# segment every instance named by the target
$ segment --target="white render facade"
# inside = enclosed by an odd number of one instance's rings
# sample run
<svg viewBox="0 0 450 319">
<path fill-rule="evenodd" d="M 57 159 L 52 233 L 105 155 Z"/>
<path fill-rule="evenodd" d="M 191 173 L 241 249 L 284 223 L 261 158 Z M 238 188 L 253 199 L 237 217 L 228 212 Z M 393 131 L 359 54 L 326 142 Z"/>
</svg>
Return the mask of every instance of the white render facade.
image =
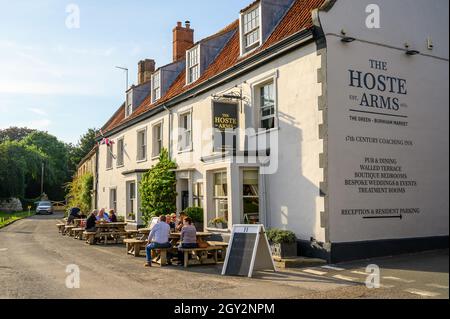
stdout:
<svg viewBox="0 0 450 319">
<path fill-rule="evenodd" d="M 300 31 L 285 41 L 265 50 L 227 73 L 168 101 L 158 108 L 108 132 L 107 137 L 115 142 L 113 149 L 116 159 L 111 159 L 106 145 L 99 146 L 98 155 L 97 207 L 113 208 L 132 225 L 142 225 L 138 185 L 144 173 L 156 164 L 161 147 L 168 149 L 171 157 L 177 164 L 177 212 L 194 205 L 204 208 L 205 230 L 226 235 L 235 224 L 260 222 L 268 228 L 278 228 L 294 231 L 299 241 L 299 254 L 323 257 L 332 262 L 413 250 L 448 244 L 448 195 L 448 157 L 448 109 L 448 77 L 448 42 L 442 32 L 448 24 L 443 8 L 448 12 L 448 2 L 436 0 L 431 8 L 414 1 L 378 1 L 382 11 L 389 12 L 389 27 L 372 30 L 364 29 L 365 8 L 372 2 L 362 0 L 356 7 L 350 0 L 325 1 L 311 13 L 315 27 L 310 31 Z M 402 107 L 365 105 L 360 99 L 372 92 L 349 85 L 348 70 L 362 70 L 377 73 L 368 65 L 369 61 L 385 62 L 394 68 L 379 70 L 383 74 L 397 74 L 399 84 L 408 82 L 408 95 L 401 88 L 391 94 L 376 93 L 380 100 L 397 98 Z M 218 152 L 214 149 L 214 102 L 235 104 L 237 110 L 236 151 Z M 353 187 L 368 182 L 358 177 L 368 172 L 363 164 L 384 161 L 386 170 L 397 170 L 398 174 L 387 181 L 380 177 L 376 182 L 408 186 L 395 188 Z M 434 97 L 428 105 L 435 117 L 429 119 L 414 102 L 427 94 Z M 414 146 L 393 148 L 392 143 L 355 143 L 350 137 L 365 138 L 369 141 L 411 141 Z M 414 21 L 402 20 L 403 27 L 392 32 L 394 16 L 399 16 L 407 5 Z M 413 162 L 414 157 L 439 167 L 440 173 L 425 172 Z M 431 21 L 432 16 L 436 22 L 425 32 L 414 32 L 414 25 Z M 209 221 L 221 216 L 228 222 L 225 228 L 216 227 Z M 263 112 L 267 91 L 273 112 Z M 438 44 L 434 50 L 426 47 L 428 37 Z M 421 70 L 421 78 L 430 80 L 430 86 L 419 80 L 415 70 Z M 413 128 L 421 131 L 430 143 L 415 135 Z M 404 53 L 414 47 L 418 52 L 411 56 Z M 350 11 L 355 18 L 351 22 L 345 17 Z M 117 153 L 123 146 L 123 164 Z M 402 47 L 402 39 L 411 44 L 408 48 Z M 439 155 L 433 152 L 437 147 L 440 151 Z M 398 121 L 388 124 L 390 118 Z"/>
</svg>

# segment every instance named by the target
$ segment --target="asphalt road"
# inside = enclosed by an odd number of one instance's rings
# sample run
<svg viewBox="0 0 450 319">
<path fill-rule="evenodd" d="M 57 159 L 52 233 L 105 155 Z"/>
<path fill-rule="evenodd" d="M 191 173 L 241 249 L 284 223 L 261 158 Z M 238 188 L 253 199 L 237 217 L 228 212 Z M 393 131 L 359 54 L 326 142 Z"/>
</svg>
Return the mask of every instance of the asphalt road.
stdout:
<svg viewBox="0 0 450 319">
<path fill-rule="evenodd" d="M 221 265 L 204 267 L 193 267 L 186 270 L 178 267 L 154 268 L 148 269 L 143 267 L 144 259 L 127 256 L 123 245 L 101 246 L 88 246 L 83 242 L 62 236 L 57 232 L 56 221 L 63 216 L 36 216 L 16 222 L 0 231 L 0 298 L 100 298 L 104 299 L 115 298 L 226 298 L 424 298 L 449 298 L 449 264 L 448 250 L 378 259 L 323 267 L 259 273 L 253 279 L 221 276 Z M 377 264 L 381 271 L 381 289 L 368 289 L 365 284 L 367 276 L 365 271 L 368 264 Z M 70 289 L 66 287 L 67 265 L 77 265 L 80 270 L 80 289 Z"/>
</svg>

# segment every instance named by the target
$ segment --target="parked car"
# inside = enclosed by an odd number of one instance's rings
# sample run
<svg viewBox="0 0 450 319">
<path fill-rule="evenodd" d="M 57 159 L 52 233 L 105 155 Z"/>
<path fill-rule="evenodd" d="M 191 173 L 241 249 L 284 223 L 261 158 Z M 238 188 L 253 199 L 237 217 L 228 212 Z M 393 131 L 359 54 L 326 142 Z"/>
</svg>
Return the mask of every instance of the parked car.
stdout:
<svg viewBox="0 0 450 319">
<path fill-rule="evenodd" d="M 49 201 L 39 201 L 36 207 L 36 214 L 53 214 L 53 206 L 51 202 Z"/>
</svg>

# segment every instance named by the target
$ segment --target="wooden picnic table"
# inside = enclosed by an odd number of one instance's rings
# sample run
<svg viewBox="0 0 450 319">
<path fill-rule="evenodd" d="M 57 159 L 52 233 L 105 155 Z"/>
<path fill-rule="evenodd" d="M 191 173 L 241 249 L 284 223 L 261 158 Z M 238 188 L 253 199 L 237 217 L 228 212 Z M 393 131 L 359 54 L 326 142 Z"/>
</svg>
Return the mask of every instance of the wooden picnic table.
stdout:
<svg viewBox="0 0 450 319">
<path fill-rule="evenodd" d="M 127 223 L 123 222 L 110 223 L 98 222 L 96 224 L 96 231 L 95 238 L 103 239 L 105 246 L 108 242 L 108 239 L 111 238 L 117 243 L 121 237 L 127 237 L 127 233 L 125 229 Z M 93 241 L 89 240 L 90 244 Z"/>
<path fill-rule="evenodd" d="M 80 228 L 82 224 L 82 223 L 86 221 L 86 219 L 75 219 L 74 222 L 74 224 L 76 228 Z"/>
</svg>

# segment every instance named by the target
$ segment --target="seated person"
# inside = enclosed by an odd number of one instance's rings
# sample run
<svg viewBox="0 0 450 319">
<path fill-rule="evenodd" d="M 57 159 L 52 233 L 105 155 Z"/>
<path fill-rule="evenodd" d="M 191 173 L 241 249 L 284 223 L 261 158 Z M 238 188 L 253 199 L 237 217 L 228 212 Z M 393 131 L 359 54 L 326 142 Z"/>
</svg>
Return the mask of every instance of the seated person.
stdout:
<svg viewBox="0 0 450 319">
<path fill-rule="evenodd" d="M 69 225 L 73 224 L 75 219 L 81 219 L 82 216 L 80 214 L 80 209 L 76 207 L 74 207 L 70 209 L 70 212 L 67 221 L 67 225 Z"/>
<path fill-rule="evenodd" d="M 181 231 L 184 226 L 184 218 L 186 218 L 187 217 L 185 213 L 183 212 L 181 212 L 178 220 L 176 224 L 176 231 L 179 232 Z"/>
<path fill-rule="evenodd" d="M 167 215 L 167 223 L 169 224 L 171 231 L 175 231 L 176 227 L 176 225 L 175 221 L 176 215 L 174 217 L 173 214 L 171 215 Z"/>
<path fill-rule="evenodd" d="M 111 223 L 117 223 L 118 219 L 117 221 L 117 217 L 114 210 L 111 209 L 109 212 L 109 219 Z"/>
<path fill-rule="evenodd" d="M 110 222 L 109 218 L 110 217 L 106 214 L 105 209 L 101 209 L 97 216 L 97 221 L 103 221 L 108 223 Z"/>
<path fill-rule="evenodd" d="M 184 219 L 184 225 L 181 231 L 181 243 L 179 247 L 180 250 L 180 248 L 191 249 L 198 248 L 197 240 L 196 235 L 196 229 L 194 225 L 192 225 L 192 220 L 189 216 Z M 183 265 L 184 263 L 184 254 L 183 252 L 179 250 L 178 253 L 178 259 L 180 263 L 179 265 Z"/>
<path fill-rule="evenodd" d="M 94 210 L 89 216 L 86 221 L 86 223 L 85 230 L 88 232 L 96 232 L 96 224 L 98 212 L 97 210 Z"/>
<path fill-rule="evenodd" d="M 156 249 L 165 248 L 171 248 L 172 246 L 169 240 L 170 231 L 170 227 L 167 223 L 167 219 L 166 216 L 162 215 L 159 220 L 159 221 L 152 229 L 149 235 L 146 250 L 146 261 L 145 267 L 152 267 L 152 250 Z"/>
</svg>

